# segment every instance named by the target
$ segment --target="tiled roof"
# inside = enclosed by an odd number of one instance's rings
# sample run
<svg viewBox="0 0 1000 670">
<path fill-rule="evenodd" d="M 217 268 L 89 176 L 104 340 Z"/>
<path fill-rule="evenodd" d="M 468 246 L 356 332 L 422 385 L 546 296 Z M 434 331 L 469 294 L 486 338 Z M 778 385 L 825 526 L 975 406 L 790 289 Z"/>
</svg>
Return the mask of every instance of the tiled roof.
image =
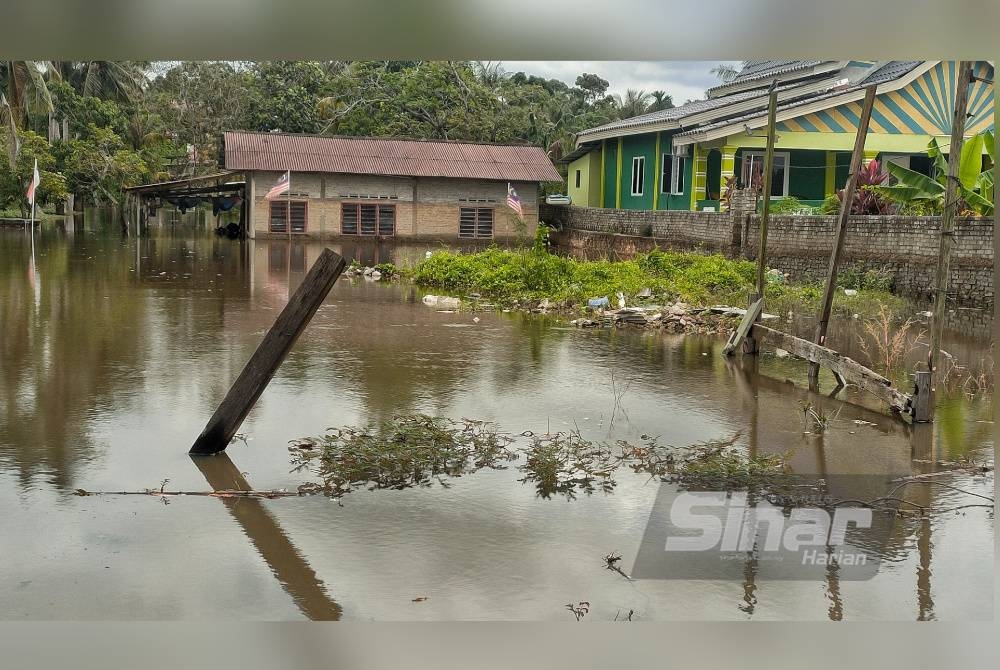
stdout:
<svg viewBox="0 0 1000 670">
<path fill-rule="evenodd" d="M 733 79 L 708 90 L 709 96 L 714 91 L 720 91 L 732 86 L 768 78 L 810 68 L 829 61 L 819 60 L 758 60 L 744 62 L 743 67 Z"/>
<path fill-rule="evenodd" d="M 336 173 L 428 177 L 442 177 L 513 181 L 562 181 L 561 176 L 543 149 L 533 146 L 481 144 L 457 142 L 351 137 L 330 137 L 281 133 L 233 132 L 224 132 L 225 168 L 231 170 L 256 170 Z"/>
<path fill-rule="evenodd" d="M 777 111 L 782 111 L 821 100 L 841 95 L 848 92 L 862 89 L 868 86 L 894 80 L 906 74 L 924 61 L 890 61 L 877 69 L 854 85 L 834 90 L 806 96 L 778 105 Z M 697 134 L 722 127 L 741 123 L 765 116 L 765 112 L 756 110 L 736 117 L 728 118 L 704 125 L 680 134 L 678 138 Z"/>
<path fill-rule="evenodd" d="M 679 120 L 689 116 L 762 95 L 760 91 L 747 91 L 719 98 L 692 101 L 680 106 L 666 109 L 608 123 L 582 132 L 581 134 L 588 134 L 610 130 L 641 126 L 664 121 Z"/>
</svg>

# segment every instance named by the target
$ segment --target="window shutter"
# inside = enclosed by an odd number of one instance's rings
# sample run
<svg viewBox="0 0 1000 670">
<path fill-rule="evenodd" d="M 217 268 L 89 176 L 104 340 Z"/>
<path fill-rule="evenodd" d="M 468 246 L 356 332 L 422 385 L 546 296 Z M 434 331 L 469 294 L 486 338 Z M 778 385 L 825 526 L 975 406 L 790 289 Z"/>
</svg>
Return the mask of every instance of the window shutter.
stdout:
<svg viewBox="0 0 1000 670">
<path fill-rule="evenodd" d="M 461 208 L 460 212 L 459 233 L 459 237 L 475 237 L 476 233 L 476 208 Z"/>
<path fill-rule="evenodd" d="M 395 232 L 395 206 L 381 205 L 378 208 L 378 234 L 381 236 L 393 236 Z"/>
<path fill-rule="evenodd" d="M 479 208 L 478 211 L 476 231 L 476 237 L 483 238 L 492 238 L 493 234 L 493 210 L 488 208 Z"/>
<path fill-rule="evenodd" d="M 358 235 L 358 206 L 353 204 L 344 204 L 342 207 L 341 232 L 344 235 Z"/>
</svg>

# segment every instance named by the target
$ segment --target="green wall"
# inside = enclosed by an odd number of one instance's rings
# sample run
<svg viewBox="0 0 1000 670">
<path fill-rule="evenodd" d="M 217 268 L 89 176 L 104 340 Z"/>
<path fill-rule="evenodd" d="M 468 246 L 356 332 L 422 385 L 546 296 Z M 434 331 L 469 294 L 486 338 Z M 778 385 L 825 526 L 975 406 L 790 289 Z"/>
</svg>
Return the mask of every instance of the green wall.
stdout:
<svg viewBox="0 0 1000 670">
<path fill-rule="evenodd" d="M 653 194 L 656 187 L 655 182 L 655 133 L 627 136 L 623 138 L 622 150 L 621 195 L 621 209 L 648 210 L 653 209 Z M 631 192 L 633 158 L 641 156 L 645 159 L 643 172 L 644 176 L 643 195 L 634 197 Z"/>
<path fill-rule="evenodd" d="M 777 147 L 776 152 L 789 152 L 790 169 L 789 178 L 789 195 L 804 201 L 822 201 L 825 197 L 826 152 L 810 150 L 784 150 Z M 741 174 L 743 150 L 742 148 L 736 151 L 735 168 L 737 174 Z M 839 154 L 838 156 L 838 180 L 839 178 Z"/>
<path fill-rule="evenodd" d="M 612 138 L 605 141 L 604 171 L 605 185 L 604 207 L 616 208 L 616 194 L 620 199 L 621 209 L 642 210 L 652 210 L 656 191 L 657 209 L 690 210 L 690 190 L 693 179 L 693 162 L 689 156 L 685 161 L 684 173 L 684 193 L 677 195 L 659 192 L 661 186 L 658 182 L 660 175 L 656 152 L 657 132 L 622 137 L 621 183 L 616 183 L 618 138 Z M 637 156 L 644 156 L 644 189 L 642 196 L 631 196 L 632 159 Z M 660 135 L 660 154 L 670 152 L 672 133 L 663 131 Z M 592 155 L 597 156 L 597 162 L 591 165 L 592 173 L 600 174 L 600 153 L 595 151 Z M 576 161 L 570 168 L 570 187 L 575 181 Z M 595 202 L 599 202 L 600 182 L 594 187 L 598 196 L 590 195 Z"/>
<path fill-rule="evenodd" d="M 605 193 L 603 206 L 607 208 L 614 208 L 616 205 L 616 177 L 617 145 L 617 139 L 613 138 L 604 141 L 605 163 L 604 173 L 605 181 Z"/>
<path fill-rule="evenodd" d="M 789 177 L 789 194 L 803 200 L 817 200 L 822 201 L 825 197 L 825 183 L 826 155 L 825 151 L 793 150 L 790 152 L 791 171 Z"/>
</svg>

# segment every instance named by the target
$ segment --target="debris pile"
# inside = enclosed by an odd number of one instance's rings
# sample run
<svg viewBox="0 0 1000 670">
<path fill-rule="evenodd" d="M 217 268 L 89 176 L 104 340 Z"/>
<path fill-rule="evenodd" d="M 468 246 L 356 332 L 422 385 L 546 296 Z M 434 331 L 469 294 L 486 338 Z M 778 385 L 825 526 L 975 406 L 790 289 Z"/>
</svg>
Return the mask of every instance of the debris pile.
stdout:
<svg viewBox="0 0 1000 670">
<path fill-rule="evenodd" d="M 745 309 L 722 305 L 707 307 L 693 307 L 683 302 L 679 301 L 668 305 L 633 306 L 616 309 L 593 308 L 593 316 L 575 319 L 571 323 L 582 328 L 611 327 L 629 327 L 645 329 L 656 329 L 674 333 L 690 333 L 713 334 L 728 332 L 746 313 Z M 761 319 L 777 319 L 778 315 L 764 314 Z M 591 299 L 590 304 L 607 304 L 599 299 Z"/>
</svg>

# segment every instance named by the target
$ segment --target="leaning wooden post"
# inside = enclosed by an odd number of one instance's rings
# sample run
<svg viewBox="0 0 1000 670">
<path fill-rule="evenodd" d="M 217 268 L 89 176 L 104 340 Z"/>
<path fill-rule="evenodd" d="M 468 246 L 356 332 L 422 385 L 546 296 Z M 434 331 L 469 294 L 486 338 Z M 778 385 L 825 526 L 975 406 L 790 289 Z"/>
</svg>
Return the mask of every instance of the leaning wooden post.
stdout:
<svg viewBox="0 0 1000 670">
<path fill-rule="evenodd" d="M 960 61 L 950 145 L 948 152 L 948 174 L 941 222 L 939 244 L 939 259 L 936 276 L 934 298 L 934 306 L 931 327 L 931 339 L 928 353 L 927 366 L 932 377 L 929 412 L 933 413 L 933 394 L 934 384 L 933 377 L 937 371 L 937 363 L 945 324 L 947 292 L 950 278 L 950 258 L 954 246 L 953 225 L 955 214 L 959 204 L 959 171 L 964 135 L 968 101 L 968 91 L 972 78 L 973 63 L 969 61 Z"/>
<path fill-rule="evenodd" d="M 825 340 L 832 308 L 833 299 L 836 288 L 837 274 L 846 235 L 847 225 L 863 159 L 865 142 L 876 94 L 876 85 L 866 87 L 865 94 L 850 165 L 850 172 L 841 202 L 835 235 L 834 244 L 829 263 L 824 295 L 820 310 L 814 341 L 818 345 L 825 346 Z M 810 363 L 808 376 L 810 389 L 815 390 L 818 386 L 818 380 L 820 367 L 817 362 Z"/>
<path fill-rule="evenodd" d="M 329 249 L 325 249 L 277 318 L 188 453 L 195 455 L 207 455 L 223 451 L 234 437 L 241 424 L 267 385 L 297 339 L 325 298 L 346 265 L 345 259 Z"/>
</svg>

